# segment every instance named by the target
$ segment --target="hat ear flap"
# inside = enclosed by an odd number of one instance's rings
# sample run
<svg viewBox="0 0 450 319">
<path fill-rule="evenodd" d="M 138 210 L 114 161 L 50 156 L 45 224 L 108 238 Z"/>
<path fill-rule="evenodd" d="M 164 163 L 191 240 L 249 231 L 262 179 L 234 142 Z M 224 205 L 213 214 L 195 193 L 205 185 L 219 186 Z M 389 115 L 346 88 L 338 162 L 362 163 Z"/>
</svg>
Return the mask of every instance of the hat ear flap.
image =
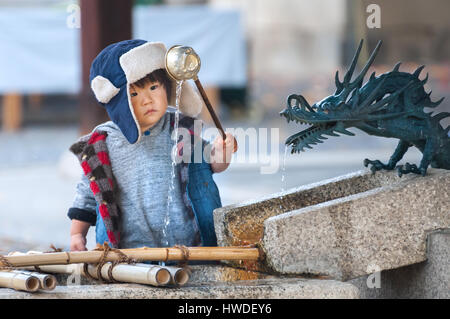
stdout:
<svg viewBox="0 0 450 319">
<path fill-rule="evenodd" d="M 105 104 L 109 102 L 120 90 L 120 89 L 116 87 L 106 78 L 102 76 L 98 75 L 91 81 L 91 87 L 97 100 L 100 102 Z"/>
<path fill-rule="evenodd" d="M 191 86 L 187 81 L 183 81 L 181 92 L 180 102 L 179 109 L 182 113 L 188 116 L 195 117 L 200 113 L 204 105 L 205 105 L 200 95 L 195 88 Z M 172 89 L 170 101 L 169 103 L 173 106 L 176 106 L 176 91 L 177 83 L 174 79 L 172 82 Z"/>
</svg>

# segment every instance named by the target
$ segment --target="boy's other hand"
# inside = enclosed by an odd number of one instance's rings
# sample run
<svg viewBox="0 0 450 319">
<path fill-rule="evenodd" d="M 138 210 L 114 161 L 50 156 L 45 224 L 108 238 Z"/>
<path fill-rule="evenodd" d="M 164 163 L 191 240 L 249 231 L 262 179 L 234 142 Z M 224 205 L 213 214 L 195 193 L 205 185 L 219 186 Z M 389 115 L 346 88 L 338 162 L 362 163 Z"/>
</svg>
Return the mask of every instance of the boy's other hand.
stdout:
<svg viewBox="0 0 450 319">
<path fill-rule="evenodd" d="M 90 225 L 89 223 L 82 221 L 74 219 L 72 219 L 71 227 L 70 232 L 71 239 L 70 242 L 70 250 L 73 251 L 83 251 L 87 250 L 86 245 L 86 236 L 88 232 Z"/>
<path fill-rule="evenodd" d="M 79 233 L 77 234 L 75 234 L 71 235 L 70 248 L 71 251 L 85 251 L 87 250 L 86 245 L 86 237 L 82 235 L 84 234 Z"/>
</svg>

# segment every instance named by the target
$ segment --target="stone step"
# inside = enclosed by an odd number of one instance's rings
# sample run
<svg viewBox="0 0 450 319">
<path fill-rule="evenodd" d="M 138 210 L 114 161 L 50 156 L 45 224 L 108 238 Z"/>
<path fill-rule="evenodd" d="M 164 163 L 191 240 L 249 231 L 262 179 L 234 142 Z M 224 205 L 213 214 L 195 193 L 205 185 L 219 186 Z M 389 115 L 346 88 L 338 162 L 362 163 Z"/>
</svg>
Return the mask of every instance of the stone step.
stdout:
<svg viewBox="0 0 450 319">
<path fill-rule="evenodd" d="M 220 246 L 260 243 L 266 254 L 264 262 L 245 266 L 251 269 L 269 271 L 282 274 L 307 274 L 324 275 L 344 281 L 381 270 L 393 269 L 421 262 L 426 260 L 426 235 L 432 230 L 450 228 L 450 171 L 439 169 L 429 169 L 425 177 L 409 174 L 399 178 L 394 171 L 382 171 L 372 175 L 369 169 L 313 184 L 303 186 L 257 200 L 221 208 L 214 211 L 215 227 Z"/>
<path fill-rule="evenodd" d="M 76 286 L 57 286 L 53 291 L 32 293 L 20 292 L 5 288 L 0 289 L 0 299 L 6 299 L 81 299 L 116 299 L 120 298 L 135 299 L 194 299 L 198 298 L 205 299 L 301 299 L 337 298 L 342 299 L 355 299 L 359 297 L 358 289 L 352 284 L 329 280 L 304 279 L 292 278 L 284 278 L 280 279 L 266 279 L 224 283 L 216 282 L 186 285 L 178 288 L 168 288 L 154 287 L 135 284 L 111 284 Z"/>
<path fill-rule="evenodd" d="M 359 289 L 361 298 L 368 299 L 450 299 L 450 229 L 434 231 L 427 236 L 427 261 L 395 269 L 382 271 L 381 272 L 353 279 L 347 282 L 353 284 Z"/>
<path fill-rule="evenodd" d="M 193 299 L 197 298 L 212 299 L 220 298 L 227 299 L 241 299 L 245 298 L 252 299 L 322 298 L 348 298 L 352 299 L 359 298 L 359 291 L 354 285 L 333 280 L 301 278 L 282 278 L 224 266 L 192 266 L 192 274 L 188 283 L 181 287 L 156 287 L 144 285 L 124 283 L 104 284 L 98 281 L 83 279 L 80 285 L 66 285 L 68 275 L 58 275 L 59 284 L 53 291 L 30 293 L 17 291 L 5 288 L 0 288 L 0 299 L 9 299 L 13 298 L 22 299 L 61 298 L 65 299 L 78 298 L 97 298 L 104 299 L 127 298 L 156 298 Z"/>
</svg>

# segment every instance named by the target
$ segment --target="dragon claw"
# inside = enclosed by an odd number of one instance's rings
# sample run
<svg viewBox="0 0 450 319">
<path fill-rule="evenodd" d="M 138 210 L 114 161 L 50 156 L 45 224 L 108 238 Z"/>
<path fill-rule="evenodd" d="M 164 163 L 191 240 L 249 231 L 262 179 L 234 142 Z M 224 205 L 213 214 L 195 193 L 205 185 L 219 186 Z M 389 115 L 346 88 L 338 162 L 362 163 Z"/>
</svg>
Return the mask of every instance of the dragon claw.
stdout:
<svg viewBox="0 0 450 319">
<path fill-rule="evenodd" d="M 363 163 L 365 167 L 369 167 L 367 166 L 370 165 L 370 170 L 372 171 L 372 175 L 373 174 L 377 171 L 384 169 L 387 170 L 391 170 L 392 168 L 388 165 L 385 164 L 378 160 L 370 160 L 366 158 L 367 159 L 364 159 Z"/>
<path fill-rule="evenodd" d="M 416 164 L 405 163 L 405 165 L 401 165 L 397 166 L 397 172 L 399 177 L 400 177 L 404 174 L 412 173 L 420 175 L 425 176 L 426 172 L 426 168 L 422 167 L 418 168 Z"/>
<path fill-rule="evenodd" d="M 370 160 L 366 158 L 365 160 L 364 158 L 363 164 L 366 168 L 367 167 L 370 161 Z"/>
<path fill-rule="evenodd" d="M 370 169 L 373 175 L 374 174 L 375 174 L 378 169 L 373 165 L 370 167 Z"/>
</svg>

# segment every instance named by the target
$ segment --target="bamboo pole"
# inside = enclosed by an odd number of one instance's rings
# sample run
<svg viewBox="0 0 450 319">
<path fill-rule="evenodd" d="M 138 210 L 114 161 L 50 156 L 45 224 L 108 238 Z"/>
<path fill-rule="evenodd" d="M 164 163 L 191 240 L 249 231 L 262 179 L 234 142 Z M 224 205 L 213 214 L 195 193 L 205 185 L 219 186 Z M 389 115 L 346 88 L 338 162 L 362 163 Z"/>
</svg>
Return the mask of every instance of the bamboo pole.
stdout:
<svg viewBox="0 0 450 319">
<path fill-rule="evenodd" d="M 82 274 L 83 264 L 70 264 L 66 265 L 47 265 L 41 266 L 39 267 L 40 271 L 45 272 L 43 273 L 62 274 Z M 28 270 L 32 270 L 36 269 L 32 266 L 27 266 L 25 267 L 20 267 L 21 269 Z"/>
<path fill-rule="evenodd" d="M 11 288 L 17 290 L 22 290 L 30 292 L 34 292 L 38 290 L 40 286 L 39 279 L 33 276 L 27 275 L 26 274 L 9 271 L 0 271 L 0 287 Z"/>
<path fill-rule="evenodd" d="M 216 260 L 258 260 L 260 256 L 258 248 L 242 247 L 185 247 L 183 250 L 175 247 L 161 248 L 151 248 L 145 247 L 133 249 L 121 249 L 120 251 L 130 258 L 143 261 L 156 261 L 185 260 L 188 256 L 187 260 L 203 260 L 207 261 Z M 12 266 L 16 267 L 31 266 L 52 265 L 82 263 L 98 263 L 103 254 L 103 251 L 94 250 L 94 251 L 56 252 L 52 253 L 32 254 L 5 256 L 4 257 Z M 116 251 L 110 251 L 104 261 L 113 261 L 120 260 L 121 256 Z"/>
<path fill-rule="evenodd" d="M 148 267 L 138 267 L 126 264 L 119 264 L 114 266 L 111 272 L 112 278 L 117 281 L 151 285 L 156 286 L 163 286 L 169 284 L 171 280 L 171 273 L 166 269 L 156 265 L 148 265 Z M 108 274 L 110 266 L 111 268 L 113 263 L 105 263 L 101 269 L 101 276 L 106 279 L 109 279 Z M 89 274 L 96 279 L 100 279 L 97 274 L 98 266 L 96 265 L 88 264 L 88 270 Z"/>
<path fill-rule="evenodd" d="M 112 272 L 113 278 L 115 280 L 124 282 L 148 284 L 159 286 L 170 284 L 181 286 L 187 283 L 190 276 L 188 272 L 182 268 L 167 266 L 152 265 L 141 263 L 137 263 L 132 265 L 120 264 L 115 267 Z M 38 268 L 45 273 L 72 274 L 80 274 L 86 276 L 83 268 L 83 264 L 71 264 L 67 265 L 45 265 Z M 89 275 L 98 280 L 97 269 L 95 265 L 88 265 Z M 102 277 L 108 278 L 108 271 L 111 263 L 106 263 L 102 269 Z M 143 273 L 134 269 L 138 267 L 147 268 L 147 276 L 155 279 L 147 279 Z M 23 269 L 34 269 L 34 267 L 26 267 Z M 135 273 L 142 278 L 140 279 L 136 277 Z"/>
<path fill-rule="evenodd" d="M 169 284 L 172 280 L 170 271 L 165 267 L 155 265 L 139 264 L 143 266 L 123 264 L 117 264 L 112 271 L 112 276 L 114 280 L 122 282 L 136 283 L 157 286 L 163 286 Z M 43 272 L 65 274 L 79 274 L 84 276 L 88 276 L 98 279 L 98 266 L 94 264 L 88 264 L 88 270 L 89 274 L 85 274 L 83 264 L 71 264 L 69 265 L 51 265 L 41 266 L 40 268 Z M 109 279 L 108 271 L 112 264 L 111 263 L 107 263 L 102 266 L 101 272 L 102 278 Z M 176 278 L 182 284 L 186 283 L 185 277 L 181 274 Z"/>
</svg>

